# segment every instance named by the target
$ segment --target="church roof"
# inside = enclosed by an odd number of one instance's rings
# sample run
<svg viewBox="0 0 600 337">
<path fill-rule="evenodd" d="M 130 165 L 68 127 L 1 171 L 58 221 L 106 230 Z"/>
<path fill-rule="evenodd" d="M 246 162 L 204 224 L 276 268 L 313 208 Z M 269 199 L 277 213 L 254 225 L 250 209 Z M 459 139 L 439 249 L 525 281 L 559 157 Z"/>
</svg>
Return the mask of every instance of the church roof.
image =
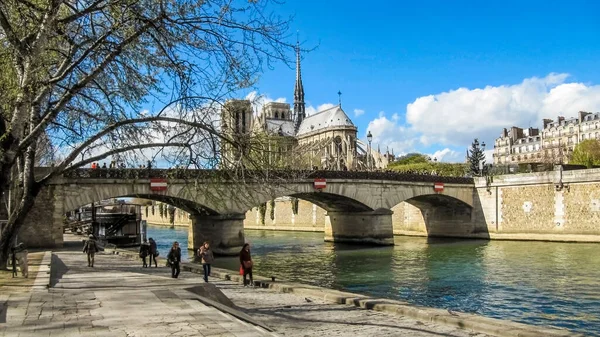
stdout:
<svg viewBox="0 0 600 337">
<path fill-rule="evenodd" d="M 297 132 L 297 136 L 301 136 L 308 133 L 331 127 L 355 127 L 351 120 L 342 109 L 339 105 L 319 112 L 313 115 L 306 117 L 302 122 Z"/>
<path fill-rule="evenodd" d="M 267 133 L 272 134 L 279 134 L 281 129 L 281 135 L 286 136 L 294 136 L 294 121 L 292 120 L 282 119 L 266 118 L 266 128 Z"/>
</svg>

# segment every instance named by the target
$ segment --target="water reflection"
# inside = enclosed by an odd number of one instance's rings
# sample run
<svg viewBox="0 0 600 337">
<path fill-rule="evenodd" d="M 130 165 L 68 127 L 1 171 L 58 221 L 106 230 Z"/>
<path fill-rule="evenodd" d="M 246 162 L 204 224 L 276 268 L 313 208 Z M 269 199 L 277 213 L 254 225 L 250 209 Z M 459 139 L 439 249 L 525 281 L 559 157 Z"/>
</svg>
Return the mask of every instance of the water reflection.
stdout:
<svg viewBox="0 0 600 337">
<path fill-rule="evenodd" d="M 525 242 L 431 239 L 408 237 L 395 237 L 395 247 L 357 247 L 351 245 L 324 243 L 322 233 L 246 231 L 246 236 L 251 245 L 257 275 L 270 276 L 342 290 L 401 300 L 420 305 L 444 308 L 532 324 L 560 326 L 594 336 L 600 336 L 600 256 L 597 252 L 600 245 L 539 242 Z M 240 267 L 237 257 L 217 258 L 216 266 L 236 270 Z M 174 233 L 177 240 L 187 243 L 187 230 L 182 230 L 181 236 L 166 228 L 170 243 Z"/>
</svg>

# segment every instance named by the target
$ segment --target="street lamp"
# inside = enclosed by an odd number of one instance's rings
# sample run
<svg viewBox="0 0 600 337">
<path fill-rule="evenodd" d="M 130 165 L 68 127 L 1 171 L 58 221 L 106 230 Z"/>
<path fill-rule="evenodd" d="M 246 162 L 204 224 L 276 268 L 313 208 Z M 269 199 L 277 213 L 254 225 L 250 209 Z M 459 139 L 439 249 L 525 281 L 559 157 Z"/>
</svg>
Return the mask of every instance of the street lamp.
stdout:
<svg viewBox="0 0 600 337">
<path fill-rule="evenodd" d="M 369 144 L 368 149 L 368 169 L 371 170 L 371 147 L 372 135 L 370 131 L 368 131 L 367 138 Z"/>
</svg>

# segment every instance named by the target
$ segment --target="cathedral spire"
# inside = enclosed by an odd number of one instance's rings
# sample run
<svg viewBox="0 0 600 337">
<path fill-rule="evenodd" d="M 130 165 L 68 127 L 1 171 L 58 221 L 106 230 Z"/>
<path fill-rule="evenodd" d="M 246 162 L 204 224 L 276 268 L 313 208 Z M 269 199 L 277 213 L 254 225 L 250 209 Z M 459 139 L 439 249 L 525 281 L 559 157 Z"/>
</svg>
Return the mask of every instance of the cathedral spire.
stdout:
<svg viewBox="0 0 600 337">
<path fill-rule="evenodd" d="M 304 90 L 301 75 L 300 50 L 299 39 L 297 39 L 296 50 L 296 80 L 294 92 L 294 107 L 295 127 L 296 131 L 299 129 L 300 125 L 305 117 L 305 113 Z"/>
</svg>

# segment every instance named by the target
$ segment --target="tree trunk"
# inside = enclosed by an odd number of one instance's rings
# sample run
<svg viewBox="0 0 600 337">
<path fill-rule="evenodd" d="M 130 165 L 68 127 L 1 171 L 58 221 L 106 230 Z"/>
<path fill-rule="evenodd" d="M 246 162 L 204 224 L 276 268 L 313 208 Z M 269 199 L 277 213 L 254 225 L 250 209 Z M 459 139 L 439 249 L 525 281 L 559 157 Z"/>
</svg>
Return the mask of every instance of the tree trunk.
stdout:
<svg viewBox="0 0 600 337">
<path fill-rule="evenodd" d="M 4 229 L 0 238 L 0 270 L 6 269 L 10 248 L 13 244 L 16 235 L 19 231 L 24 223 L 27 215 L 33 206 L 35 199 L 41 190 L 40 186 L 36 184 L 29 191 L 21 196 L 19 204 L 15 208 L 13 212 L 9 216 L 8 223 L 5 229 Z"/>
</svg>

